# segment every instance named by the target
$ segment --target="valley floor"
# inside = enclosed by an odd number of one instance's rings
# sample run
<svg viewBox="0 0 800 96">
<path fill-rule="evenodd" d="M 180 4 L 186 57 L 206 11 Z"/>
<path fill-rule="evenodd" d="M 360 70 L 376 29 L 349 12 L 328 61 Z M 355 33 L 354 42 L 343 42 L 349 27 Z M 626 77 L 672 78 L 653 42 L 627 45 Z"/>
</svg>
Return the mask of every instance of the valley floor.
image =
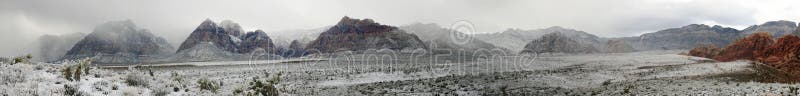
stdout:
<svg viewBox="0 0 800 96">
<path fill-rule="evenodd" d="M 508 55 L 480 56 L 389 54 L 363 54 L 328 57 L 320 56 L 286 60 L 206 62 L 177 63 L 130 66 L 105 66 L 99 69 L 94 69 L 80 81 L 68 81 L 62 78 L 59 68 L 67 65 L 37 64 L 29 64 L 3 65 L 3 77 L 0 94 L 15 96 L 30 94 L 48 95 L 63 94 L 66 86 L 75 86 L 86 95 L 207 95 L 211 96 L 232 95 L 242 90 L 248 90 L 253 77 L 264 77 L 266 73 L 281 74 L 280 82 L 276 85 L 281 95 L 315 95 L 330 96 L 355 95 L 512 95 L 691 95 L 796 95 L 800 85 L 794 84 L 755 82 L 763 78 L 759 72 L 749 61 L 717 62 L 708 59 L 681 55 L 677 55 L 682 51 L 644 51 L 646 52 L 589 54 L 585 55 Z M 217 91 L 202 90 L 197 82 L 202 77 L 219 83 L 220 87 Z M 144 85 L 131 85 L 130 81 L 144 81 Z M 132 78 L 140 78 L 144 80 L 128 80 Z"/>
</svg>

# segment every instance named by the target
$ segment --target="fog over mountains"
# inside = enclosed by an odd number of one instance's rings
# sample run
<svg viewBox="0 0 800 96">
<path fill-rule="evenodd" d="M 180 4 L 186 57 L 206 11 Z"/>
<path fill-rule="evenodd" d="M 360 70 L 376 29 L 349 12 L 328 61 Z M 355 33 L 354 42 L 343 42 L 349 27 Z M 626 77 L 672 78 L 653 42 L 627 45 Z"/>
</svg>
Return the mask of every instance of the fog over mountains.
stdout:
<svg viewBox="0 0 800 96">
<path fill-rule="evenodd" d="M 146 28 L 138 27 L 132 20 L 112 21 L 96 26 L 94 31 L 89 34 L 76 34 L 57 36 L 42 36 L 37 42 L 41 43 L 38 52 L 33 52 L 36 57 L 44 57 L 38 61 L 51 62 L 63 60 L 72 60 L 84 58 L 95 58 L 97 63 L 116 64 L 171 62 L 245 60 L 254 58 L 265 59 L 292 58 L 315 54 L 347 52 L 365 53 L 374 52 L 424 52 L 432 54 L 450 54 L 454 52 L 474 52 L 490 50 L 513 54 L 565 53 L 570 54 L 615 53 L 654 50 L 687 50 L 699 45 L 710 45 L 722 46 L 729 45 L 734 41 L 755 32 L 766 32 L 775 37 L 786 35 L 798 35 L 798 30 L 796 22 L 783 20 L 775 21 L 770 21 L 741 30 L 718 25 L 690 24 L 676 28 L 666 28 L 662 30 L 633 37 L 601 37 L 584 31 L 557 26 L 540 29 L 509 29 L 505 31 L 496 33 L 465 33 L 431 23 L 416 23 L 400 26 L 380 24 L 380 21 L 367 18 L 358 19 L 345 16 L 329 27 L 319 27 L 292 31 L 288 34 L 270 34 L 261 30 L 244 30 L 237 22 L 230 20 L 223 20 L 217 23 L 209 19 L 203 20 L 191 33 L 177 49 L 160 36 L 154 35 Z M 467 36 L 469 40 L 459 40 L 456 36 Z"/>
<path fill-rule="evenodd" d="M 38 48 L 29 48 L 41 35 L 61 35 L 79 32 L 90 33 L 94 26 L 110 21 L 127 20 L 135 21 L 140 27 L 149 29 L 155 35 L 163 37 L 171 44 L 178 47 L 196 26 L 198 21 L 206 19 L 236 21 L 243 30 L 250 31 L 260 29 L 275 39 L 283 38 L 277 34 L 289 34 L 288 30 L 306 30 L 329 26 L 343 16 L 380 20 L 382 24 L 400 26 L 418 22 L 433 23 L 447 27 L 456 21 L 465 20 L 471 21 L 476 27 L 476 33 L 498 33 L 510 29 L 532 30 L 557 26 L 584 31 L 602 37 L 628 37 L 653 32 L 667 28 L 674 28 L 692 24 L 720 25 L 742 30 L 752 25 L 778 20 L 799 21 L 800 12 L 796 0 L 773 0 L 769 1 L 739 0 L 637 0 L 595 1 L 571 0 L 507 0 L 493 1 L 471 0 L 464 1 L 460 0 L 413 0 L 409 1 L 373 0 L 320 1 L 300 0 L 283 1 L 277 0 L 252 1 L 246 0 L 219 1 L 207 0 L 173 0 L 169 1 L 155 0 L 117 1 L 95 0 L 60 1 L 36 0 L 2 0 L 0 4 L 0 27 L 0 41 L 21 41 L 28 43 L 18 44 L 7 42 L 0 42 L 0 45 L 16 45 L 0 47 L 0 56 L 15 56 L 25 54 Z M 277 40 L 283 42 L 291 42 L 291 40 Z M 281 43 L 276 45 L 287 45 Z"/>
</svg>

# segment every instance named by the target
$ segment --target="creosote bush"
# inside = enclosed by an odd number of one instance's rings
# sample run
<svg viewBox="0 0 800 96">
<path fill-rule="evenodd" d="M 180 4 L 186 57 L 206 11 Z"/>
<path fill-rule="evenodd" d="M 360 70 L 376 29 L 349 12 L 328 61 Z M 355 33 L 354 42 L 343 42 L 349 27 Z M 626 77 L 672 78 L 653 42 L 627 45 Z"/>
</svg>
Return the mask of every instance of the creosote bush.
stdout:
<svg viewBox="0 0 800 96">
<path fill-rule="evenodd" d="M 145 76 L 141 76 L 143 75 L 136 72 L 130 72 L 132 73 L 128 73 L 125 78 L 125 83 L 130 86 L 136 86 L 147 87 L 149 83 L 148 79 L 145 79 Z"/>
<path fill-rule="evenodd" d="M 278 96 L 279 94 L 278 88 L 274 86 L 278 84 L 281 82 L 281 77 L 282 73 L 279 73 L 272 76 L 271 77 L 269 72 L 264 71 L 264 73 L 265 77 L 263 81 L 261 79 L 260 81 L 258 77 L 251 78 L 253 79 L 248 83 L 250 86 L 246 92 L 245 96 L 255 96 L 260 94 L 262 96 Z M 237 94 L 237 91 L 234 91 L 234 94 Z"/>
<path fill-rule="evenodd" d="M 197 81 L 197 82 L 199 85 L 200 89 L 204 90 L 208 90 L 213 92 L 217 92 L 218 90 L 219 88 L 220 90 L 220 85 L 215 83 L 215 81 L 210 80 L 207 78 L 202 78 Z"/>
<path fill-rule="evenodd" d="M 30 59 L 32 59 L 33 58 L 31 54 L 28 54 L 24 56 L 15 57 L 13 60 L 13 62 L 10 62 L 11 65 L 21 63 L 30 63 Z"/>
</svg>

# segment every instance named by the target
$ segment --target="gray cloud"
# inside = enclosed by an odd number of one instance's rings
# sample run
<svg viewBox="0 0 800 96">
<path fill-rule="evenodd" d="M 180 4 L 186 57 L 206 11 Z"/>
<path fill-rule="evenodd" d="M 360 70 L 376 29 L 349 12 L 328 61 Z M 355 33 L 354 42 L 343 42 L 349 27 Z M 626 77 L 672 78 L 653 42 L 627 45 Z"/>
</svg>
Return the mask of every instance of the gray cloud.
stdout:
<svg viewBox="0 0 800 96">
<path fill-rule="evenodd" d="M 20 44 L 11 41 L 32 41 L 42 34 L 62 34 L 76 32 L 90 32 L 95 25 L 108 21 L 131 19 L 140 27 L 149 29 L 156 35 L 162 36 L 174 44 L 178 44 L 203 20 L 207 18 L 217 21 L 229 19 L 241 24 L 247 31 L 262 29 L 272 34 L 279 34 L 281 30 L 312 29 L 334 24 L 344 15 L 358 18 L 372 18 L 381 23 L 393 25 L 403 25 L 417 22 L 434 23 L 445 26 L 460 20 L 470 20 L 479 32 L 499 32 L 508 28 L 535 29 L 553 26 L 561 26 L 585 31 L 604 37 L 634 36 L 646 32 L 695 23 L 711 23 L 732 26 L 746 26 L 772 20 L 784 19 L 797 21 L 800 14 L 797 7 L 788 6 L 798 2 L 791 0 L 776 0 L 761 4 L 756 0 L 0 0 L 0 41 L 0 56 L 18 55 L 26 52 L 28 44 Z M 783 12 L 774 10 L 788 10 Z"/>
</svg>

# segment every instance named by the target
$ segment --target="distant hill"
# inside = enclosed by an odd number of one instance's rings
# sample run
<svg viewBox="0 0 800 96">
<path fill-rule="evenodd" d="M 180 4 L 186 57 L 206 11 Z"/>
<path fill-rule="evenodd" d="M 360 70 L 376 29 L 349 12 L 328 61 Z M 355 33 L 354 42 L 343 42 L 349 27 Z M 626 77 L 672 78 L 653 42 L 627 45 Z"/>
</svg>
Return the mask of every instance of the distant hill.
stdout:
<svg viewBox="0 0 800 96">
<path fill-rule="evenodd" d="M 760 25 L 753 25 L 747 28 L 742 30 L 742 33 L 740 37 L 744 37 L 757 32 L 767 32 L 771 34 L 773 38 L 777 38 L 784 35 L 791 34 L 792 34 L 794 30 L 798 27 L 796 23 L 791 21 L 779 20 L 781 21 L 769 21 L 764 23 Z"/>
<path fill-rule="evenodd" d="M 547 34 L 558 32 L 562 35 L 571 38 L 576 41 L 587 44 L 598 44 L 602 43 L 606 40 L 585 32 L 572 29 L 569 29 L 557 26 L 547 28 L 543 29 L 529 30 L 509 29 L 505 31 L 498 33 L 476 34 L 477 39 L 482 40 L 495 45 L 496 46 L 508 49 L 514 52 L 521 52 L 525 46 L 527 44 L 532 41 L 542 37 Z"/>
<path fill-rule="evenodd" d="M 560 32 L 554 32 L 546 34 L 540 38 L 534 40 L 529 43 L 527 43 L 521 53 L 578 53 L 594 53 L 601 52 L 594 45 L 594 43 L 588 42 L 581 42 L 572 38 L 571 38 L 564 34 Z"/>
<path fill-rule="evenodd" d="M 147 62 L 153 59 L 169 55 L 173 49 L 173 47 L 167 43 L 165 39 L 154 35 L 145 29 L 138 28 L 132 21 L 128 20 L 126 21 L 115 21 L 107 22 L 96 27 L 95 27 L 94 31 L 86 36 L 72 47 L 63 58 L 66 59 L 71 59 L 94 58 L 94 62 L 99 63 L 110 63 L 133 64 Z"/>
<path fill-rule="evenodd" d="M 452 39 L 451 35 L 455 34 L 459 34 L 462 36 L 472 36 L 470 35 L 466 35 L 463 33 L 444 28 L 440 27 L 439 25 L 433 24 L 428 24 L 416 23 L 412 24 L 399 27 L 399 28 L 408 32 L 416 35 L 432 49 L 437 49 L 443 51 L 449 50 L 452 51 L 463 50 L 461 51 L 490 50 L 499 50 L 508 51 L 504 48 L 497 47 L 492 44 L 478 39 L 474 39 L 467 42 L 452 41 L 458 39 Z"/>
<path fill-rule="evenodd" d="M 738 30 L 732 28 L 719 26 L 718 25 L 712 26 L 701 24 L 693 24 L 685 26 L 678 28 L 671 28 L 659 31 L 652 33 L 647 33 L 637 37 L 622 38 L 632 45 L 638 50 L 663 50 L 686 49 L 690 49 L 697 45 L 704 44 L 712 44 L 716 46 L 724 46 L 729 44 L 739 38 L 742 32 Z"/>
</svg>

